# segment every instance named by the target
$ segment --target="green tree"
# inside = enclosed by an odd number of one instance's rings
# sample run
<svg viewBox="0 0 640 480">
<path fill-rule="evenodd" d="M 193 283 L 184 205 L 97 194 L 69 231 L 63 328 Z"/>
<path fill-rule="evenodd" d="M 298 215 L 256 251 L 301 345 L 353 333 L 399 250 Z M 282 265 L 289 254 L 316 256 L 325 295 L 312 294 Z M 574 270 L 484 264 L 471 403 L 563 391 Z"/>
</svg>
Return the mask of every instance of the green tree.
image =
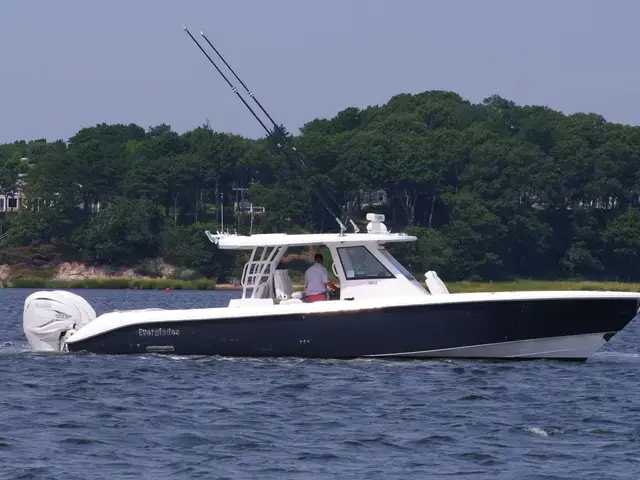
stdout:
<svg viewBox="0 0 640 480">
<path fill-rule="evenodd" d="M 160 213 L 156 205 L 145 199 L 134 200 L 123 198 L 115 198 L 109 206 L 90 218 L 86 225 L 82 229 L 78 230 L 74 240 L 85 260 L 94 263 L 105 263 L 117 265 L 132 265 L 145 258 L 149 258 L 158 254 L 159 240 L 159 232 L 162 224 Z"/>
<path fill-rule="evenodd" d="M 608 224 L 604 233 L 605 249 L 605 265 L 609 271 L 614 271 L 624 280 L 634 280 L 640 278 L 640 215 L 636 209 L 629 208 L 622 214 L 618 216 Z"/>
<path fill-rule="evenodd" d="M 220 281 L 226 281 L 231 273 L 233 258 L 230 253 L 219 249 L 212 244 L 205 235 L 205 230 L 216 231 L 216 225 L 207 223 L 195 223 L 188 226 L 169 226 L 162 232 L 160 252 L 164 260 L 176 266 L 191 269 L 208 278 L 216 278 Z"/>
</svg>

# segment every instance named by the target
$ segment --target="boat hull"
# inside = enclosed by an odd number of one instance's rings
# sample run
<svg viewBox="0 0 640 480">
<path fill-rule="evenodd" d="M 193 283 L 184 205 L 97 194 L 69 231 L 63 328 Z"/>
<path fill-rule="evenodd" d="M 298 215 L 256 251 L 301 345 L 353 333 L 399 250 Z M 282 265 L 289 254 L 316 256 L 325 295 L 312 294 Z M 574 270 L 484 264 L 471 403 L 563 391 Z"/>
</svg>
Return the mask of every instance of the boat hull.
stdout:
<svg viewBox="0 0 640 480">
<path fill-rule="evenodd" d="M 446 357 L 467 358 L 555 358 L 584 360 L 594 353 L 630 322 L 637 315 L 638 301 L 633 298 L 569 298 L 565 299 L 538 299 L 411 305 L 345 311 L 294 313 L 227 318 L 150 322 L 125 326 L 82 340 L 68 343 L 69 350 L 104 354 L 167 353 L 182 355 L 207 355 L 259 357 L 355 358 L 359 357 L 414 358 Z"/>
</svg>

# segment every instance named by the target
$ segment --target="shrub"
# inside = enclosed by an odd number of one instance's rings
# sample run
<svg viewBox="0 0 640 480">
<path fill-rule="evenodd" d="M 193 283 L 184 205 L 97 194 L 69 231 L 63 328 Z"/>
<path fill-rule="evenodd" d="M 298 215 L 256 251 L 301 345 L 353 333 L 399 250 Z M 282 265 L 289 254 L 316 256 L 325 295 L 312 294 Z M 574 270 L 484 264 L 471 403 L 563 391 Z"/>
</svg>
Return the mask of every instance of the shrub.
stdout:
<svg viewBox="0 0 640 480">
<path fill-rule="evenodd" d="M 195 270 L 187 268 L 180 267 L 176 267 L 173 272 L 170 276 L 171 279 L 184 280 L 186 281 L 195 280 L 201 277 Z"/>
<path fill-rule="evenodd" d="M 134 270 L 137 275 L 154 278 L 158 278 L 163 276 L 162 262 L 156 258 L 152 260 L 146 260 L 137 265 Z"/>
</svg>

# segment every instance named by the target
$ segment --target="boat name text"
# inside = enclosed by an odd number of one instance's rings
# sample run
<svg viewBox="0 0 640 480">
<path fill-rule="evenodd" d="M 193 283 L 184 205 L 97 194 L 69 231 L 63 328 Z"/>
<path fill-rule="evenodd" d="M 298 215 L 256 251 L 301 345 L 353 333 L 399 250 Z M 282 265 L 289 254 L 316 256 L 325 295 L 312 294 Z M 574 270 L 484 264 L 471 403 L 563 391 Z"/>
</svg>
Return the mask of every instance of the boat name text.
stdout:
<svg viewBox="0 0 640 480">
<path fill-rule="evenodd" d="M 158 337 L 179 336 L 180 334 L 180 329 L 164 328 L 158 328 L 150 329 L 138 328 L 138 336 L 143 337 Z"/>
</svg>

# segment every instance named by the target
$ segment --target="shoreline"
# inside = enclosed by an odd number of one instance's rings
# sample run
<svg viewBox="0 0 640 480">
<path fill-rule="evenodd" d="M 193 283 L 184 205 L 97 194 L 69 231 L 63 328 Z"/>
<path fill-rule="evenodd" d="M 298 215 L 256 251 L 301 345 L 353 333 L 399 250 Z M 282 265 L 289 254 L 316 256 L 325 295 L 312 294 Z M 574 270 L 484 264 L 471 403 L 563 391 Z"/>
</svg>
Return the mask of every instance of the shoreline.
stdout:
<svg viewBox="0 0 640 480">
<path fill-rule="evenodd" d="M 242 291 L 242 285 L 226 284 L 217 284 L 215 280 L 205 279 L 189 280 L 113 277 L 66 280 L 50 280 L 39 278 L 23 278 L 0 282 L 1 288 L 48 289 L 105 289 L 138 290 L 197 290 Z M 559 280 L 555 281 L 539 280 L 519 280 L 502 282 L 444 282 L 451 293 L 462 293 L 500 291 L 562 290 L 629 291 L 640 292 L 640 283 L 581 281 Z M 302 290 L 303 286 L 294 283 L 293 287 L 295 291 Z"/>
</svg>

